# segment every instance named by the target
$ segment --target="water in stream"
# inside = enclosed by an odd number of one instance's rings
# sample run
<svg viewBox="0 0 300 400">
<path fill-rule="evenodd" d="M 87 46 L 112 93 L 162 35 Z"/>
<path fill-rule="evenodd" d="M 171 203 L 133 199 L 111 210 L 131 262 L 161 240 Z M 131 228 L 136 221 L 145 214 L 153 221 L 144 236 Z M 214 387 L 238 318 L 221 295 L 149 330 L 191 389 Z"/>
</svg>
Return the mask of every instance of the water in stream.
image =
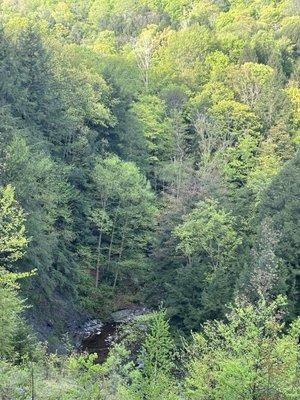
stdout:
<svg viewBox="0 0 300 400">
<path fill-rule="evenodd" d="M 116 333 L 117 328 L 118 324 L 114 322 L 113 323 L 109 323 L 103 326 L 101 330 L 100 334 L 96 335 L 96 334 L 89 338 L 83 341 L 82 346 L 83 350 L 89 353 L 97 353 L 98 357 L 96 361 L 99 363 L 103 363 L 106 359 L 108 355 L 111 343 Z"/>
<path fill-rule="evenodd" d="M 106 359 L 108 355 L 110 347 L 113 341 L 116 336 L 117 329 L 120 324 L 125 323 L 137 317 L 145 314 L 150 311 L 143 306 L 136 306 L 129 309 L 124 309 L 116 311 L 111 314 L 113 322 L 108 323 L 101 327 L 99 334 L 94 334 L 88 338 L 82 341 L 82 349 L 89 353 L 97 353 L 98 357 L 97 362 L 102 364 Z"/>
</svg>

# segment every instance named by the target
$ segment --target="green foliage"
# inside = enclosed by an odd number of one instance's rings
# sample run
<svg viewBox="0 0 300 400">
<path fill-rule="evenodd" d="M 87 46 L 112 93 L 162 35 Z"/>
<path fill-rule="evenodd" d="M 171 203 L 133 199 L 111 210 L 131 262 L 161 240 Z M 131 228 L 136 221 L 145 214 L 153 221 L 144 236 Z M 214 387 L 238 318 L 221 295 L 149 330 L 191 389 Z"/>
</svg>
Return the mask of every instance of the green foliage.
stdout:
<svg viewBox="0 0 300 400">
<path fill-rule="evenodd" d="M 9 273 L 1 267 L 0 272 L 0 321 L 1 326 L 0 335 L 0 356 L 3 357 L 7 356 L 14 357 L 18 356 L 14 352 L 14 340 L 20 327 L 20 315 L 24 308 L 24 302 L 19 297 L 17 293 L 18 286 L 15 282 L 21 275 Z"/>
<path fill-rule="evenodd" d="M 166 311 L 160 310 L 138 318 L 121 331 L 122 342 L 121 347 L 117 346 L 112 350 L 112 354 L 106 363 L 110 365 L 113 361 L 115 370 L 118 374 L 118 379 L 111 375 L 109 379 L 115 379 L 120 382 L 117 386 L 117 391 L 120 397 L 126 399 L 138 399 L 142 398 L 154 400 L 160 396 L 164 396 L 168 399 L 178 399 L 176 392 L 175 382 L 172 376 L 172 372 L 175 365 L 175 354 L 174 343 L 169 330 L 169 325 L 166 319 Z M 123 368 L 116 362 L 118 358 L 123 365 Z M 129 359 L 130 360 L 126 365 L 125 361 Z"/>
<path fill-rule="evenodd" d="M 235 219 L 231 212 L 225 211 L 216 200 L 208 199 L 201 202 L 186 216 L 185 221 L 174 229 L 174 236 L 180 239 L 176 249 L 184 254 L 186 261 L 185 265 L 178 269 L 175 276 L 168 285 L 168 296 L 166 300 L 170 314 L 183 330 L 199 329 L 201 323 L 210 318 L 215 318 L 223 314 L 226 308 L 226 304 L 231 301 L 234 289 L 234 284 L 240 271 L 238 259 L 238 249 L 241 244 L 241 239 L 236 232 Z"/>
<path fill-rule="evenodd" d="M 175 229 L 175 234 L 179 237 L 180 241 L 178 249 L 183 251 L 191 262 L 192 256 L 203 255 L 208 258 L 214 269 L 221 267 L 226 263 L 231 263 L 235 259 L 237 246 L 241 243 L 233 227 L 234 221 L 233 216 L 220 208 L 218 202 L 209 199 L 204 202 L 198 204 L 196 208 L 189 214 L 186 221 L 180 226 Z"/>
<path fill-rule="evenodd" d="M 289 322 L 299 313 L 299 170 L 299 155 L 296 151 L 299 141 L 299 22 L 297 2 L 286 0 L 189 1 L 185 0 L 48 1 L 40 0 L 0 1 L 0 185 L 0 262 L 1 266 L 0 295 L 3 355 L 8 359 L 1 364 L 2 397 L 19 399 L 33 397 L 32 372 L 36 381 L 36 397 L 43 399 L 150 399 L 187 397 L 178 388 L 172 341 L 164 312 L 160 311 L 145 319 L 146 330 L 141 329 L 119 342 L 104 365 L 95 365 L 95 356 L 73 355 L 66 359 L 43 354 L 36 360 L 22 315 L 24 296 L 31 305 L 26 314 L 42 334 L 59 335 L 91 314 L 105 320 L 112 311 L 143 302 L 156 309 L 162 301 L 174 332 L 178 328 L 188 334 L 191 329 L 199 331 L 206 320 L 223 318 L 236 293 L 254 302 L 262 291 L 268 301 L 281 293 L 287 295 Z M 292 383 L 291 367 L 295 365 L 295 348 L 292 336 L 298 327 L 297 321 L 283 333 L 271 314 L 276 308 L 261 301 L 258 308 L 252 304 L 238 304 L 226 323 L 209 321 L 199 339 L 204 359 L 195 358 L 195 373 L 190 370 L 191 396 L 211 399 L 258 398 L 295 398 L 299 395 Z M 31 269 L 38 272 L 18 288 L 13 282 Z M 131 339 L 138 349 L 127 347 Z M 259 351 L 260 357 L 261 365 L 254 361 Z"/>
<path fill-rule="evenodd" d="M 227 322 L 213 321 L 204 325 L 203 333 L 193 335 L 193 343 L 190 348 L 191 360 L 187 365 L 188 375 L 186 380 L 187 398 L 236 399 L 244 398 L 249 400 L 255 398 L 259 399 L 280 397 L 286 399 L 296 399 L 299 395 L 299 389 L 297 373 L 299 358 L 299 345 L 298 341 L 299 327 L 299 319 L 294 322 L 287 332 L 283 334 L 283 326 L 280 316 L 280 311 L 286 302 L 281 296 L 269 304 L 262 296 L 256 305 L 238 300 L 227 317 Z"/>
<path fill-rule="evenodd" d="M 27 340 L 25 330 L 23 336 L 22 332 L 23 322 L 21 318 L 21 314 L 25 307 L 24 302 L 18 295 L 18 290 L 20 287 L 17 280 L 21 278 L 29 277 L 33 273 L 17 273 L 9 272 L 7 268 L 11 269 L 13 263 L 23 256 L 28 241 L 25 235 L 25 219 L 24 212 L 16 200 L 13 187 L 9 185 L 1 189 L 0 208 L 0 226 L 1 232 L 0 255 L 1 255 L 0 276 L 0 358 L 9 357 L 12 359 L 16 359 L 21 356 L 26 344 L 21 342 Z"/>
<path fill-rule="evenodd" d="M 283 260 L 288 278 L 289 286 L 289 297 L 297 315 L 299 311 L 299 222 L 296 217 L 299 207 L 299 151 L 295 156 L 279 173 L 273 180 L 265 192 L 260 207 L 260 217 L 267 217 L 272 218 L 274 228 L 280 233 L 279 240 L 276 248 L 276 252 Z"/>
<path fill-rule="evenodd" d="M 269 304 L 262 295 L 256 304 L 252 304 L 240 299 L 231 308 L 226 321 L 211 321 L 205 324 L 202 332 L 193 334 L 192 342 L 187 347 L 184 355 L 186 374 L 181 387 L 177 384 L 181 375 L 174 376 L 174 346 L 165 317 L 165 312 L 161 311 L 139 318 L 123 329 L 122 339 L 115 344 L 106 362 L 100 365 L 95 363 L 96 355 L 72 354 L 66 357 L 45 354 L 42 349 L 37 360 L 33 363 L 24 362 L 16 367 L 7 361 L 0 361 L 0 395 L 20 400 L 26 396 L 33 396 L 45 400 L 73 400 L 126 399 L 131 400 L 148 399 L 154 400 L 162 396 L 170 400 L 202 398 L 221 399 L 238 399 L 242 396 L 247 399 L 269 399 L 279 396 L 284 399 L 296 399 L 299 395 L 299 389 L 297 373 L 299 357 L 299 318 L 286 330 L 282 321 L 282 310 L 287 301 L 281 296 Z"/>
<path fill-rule="evenodd" d="M 99 231 L 98 246 L 99 257 L 103 259 L 98 261 L 104 263 L 104 269 L 109 269 L 112 265 L 115 271 L 115 276 L 113 286 L 116 286 L 119 273 L 122 272 L 122 268 L 129 267 L 134 264 L 136 260 L 140 261 L 144 250 L 148 244 L 151 238 L 151 230 L 154 223 L 155 211 L 154 198 L 148 183 L 134 163 L 130 162 L 124 162 L 116 156 L 113 156 L 108 158 L 101 160 L 96 164 L 93 175 L 96 191 L 95 196 L 101 206 L 102 220 L 98 226 Z M 102 234 L 106 234 L 109 238 L 109 243 L 102 244 Z"/>
<path fill-rule="evenodd" d="M 28 243 L 28 240 L 25 235 L 25 217 L 24 212 L 15 199 L 13 187 L 9 185 L 4 188 L 1 188 L 0 209 L 0 259 L 1 267 L 21 258 Z"/>
<path fill-rule="evenodd" d="M 173 366 L 172 359 L 172 353 L 174 349 L 174 344 L 170 336 L 168 323 L 166 320 L 166 315 L 165 311 L 159 311 L 152 314 L 151 319 L 150 331 L 146 336 L 142 349 L 142 355 L 141 360 L 143 367 L 143 374 L 149 378 L 155 381 L 158 373 L 169 374 Z"/>
</svg>

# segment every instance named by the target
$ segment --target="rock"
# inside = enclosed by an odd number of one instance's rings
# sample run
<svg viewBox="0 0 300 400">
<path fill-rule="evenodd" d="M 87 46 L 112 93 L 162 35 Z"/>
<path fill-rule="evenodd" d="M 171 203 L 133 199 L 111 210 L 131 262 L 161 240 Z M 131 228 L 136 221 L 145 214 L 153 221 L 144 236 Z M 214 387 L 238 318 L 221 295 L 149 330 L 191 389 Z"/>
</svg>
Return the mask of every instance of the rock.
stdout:
<svg viewBox="0 0 300 400">
<path fill-rule="evenodd" d="M 100 335 L 103 327 L 104 325 L 100 320 L 94 319 L 86 322 L 81 329 L 77 332 L 76 336 L 80 342 L 81 341 L 87 340 L 91 338 L 96 335 Z"/>
<path fill-rule="evenodd" d="M 147 308 L 143 307 L 138 307 L 140 308 L 129 309 L 125 309 L 114 312 L 111 315 L 112 318 L 115 323 L 120 323 L 127 322 L 138 316 L 143 315 L 149 312 L 149 310 Z"/>
</svg>

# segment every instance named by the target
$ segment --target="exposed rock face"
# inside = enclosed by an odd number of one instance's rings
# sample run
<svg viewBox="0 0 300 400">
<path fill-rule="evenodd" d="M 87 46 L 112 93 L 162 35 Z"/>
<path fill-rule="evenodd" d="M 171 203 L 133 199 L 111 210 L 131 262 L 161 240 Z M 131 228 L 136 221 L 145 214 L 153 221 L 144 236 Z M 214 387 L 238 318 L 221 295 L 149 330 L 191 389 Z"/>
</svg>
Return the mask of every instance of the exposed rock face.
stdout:
<svg viewBox="0 0 300 400">
<path fill-rule="evenodd" d="M 115 338 L 118 326 L 131 320 L 141 315 L 147 314 L 150 311 L 144 307 L 134 307 L 134 308 L 119 310 L 110 314 L 110 321 L 104 324 L 100 320 L 96 319 L 90 320 L 85 323 L 81 329 L 76 332 L 75 342 L 77 347 L 82 350 L 98 354 L 98 362 L 103 362 L 107 357 L 111 344 Z"/>
<path fill-rule="evenodd" d="M 77 340 L 81 342 L 95 336 L 96 335 L 100 335 L 103 327 L 104 325 L 101 321 L 97 319 L 93 319 L 86 322 L 80 330 L 76 333 Z"/>
<path fill-rule="evenodd" d="M 111 314 L 111 316 L 114 322 L 116 323 L 120 323 L 127 322 L 138 316 L 143 315 L 149 312 L 149 310 L 147 308 L 143 307 L 138 307 L 140 308 L 130 309 L 125 309 L 117 311 Z"/>
<path fill-rule="evenodd" d="M 36 304 L 26 310 L 24 315 L 28 323 L 31 327 L 39 341 L 43 342 L 47 342 L 47 347 L 50 352 L 56 352 L 59 354 L 66 354 L 67 350 L 65 344 L 61 339 L 63 335 L 68 334 L 72 341 L 77 332 L 87 319 L 87 314 L 84 310 L 80 310 L 74 306 L 74 300 L 70 294 L 66 293 L 62 293 L 58 290 L 53 292 L 52 302 L 47 306 Z M 75 339 L 75 344 L 77 344 L 76 337 Z"/>
</svg>

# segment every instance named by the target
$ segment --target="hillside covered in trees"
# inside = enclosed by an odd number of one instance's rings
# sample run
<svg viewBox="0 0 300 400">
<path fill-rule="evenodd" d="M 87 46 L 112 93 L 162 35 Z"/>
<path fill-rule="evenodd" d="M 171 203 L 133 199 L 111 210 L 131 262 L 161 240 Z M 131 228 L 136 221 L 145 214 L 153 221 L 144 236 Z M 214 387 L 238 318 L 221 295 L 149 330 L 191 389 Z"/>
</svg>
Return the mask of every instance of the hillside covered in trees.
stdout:
<svg viewBox="0 0 300 400">
<path fill-rule="evenodd" d="M 299 338 L 300 334 L 300 224 L 300 2 L 294 0 L 1 0 L 0 5 L 0 399 L 5 400 L 157 400 L 163 397 L 167 400 L 296 400 L 300 398 Z M 108 322 L 112 311 L 144 306 L 150 312 L 120 327 L 106 362 L 98 365 L 95 355 L 73 351 L 72 334 L 88 319 L 97 318 Z"/>
</svg>

